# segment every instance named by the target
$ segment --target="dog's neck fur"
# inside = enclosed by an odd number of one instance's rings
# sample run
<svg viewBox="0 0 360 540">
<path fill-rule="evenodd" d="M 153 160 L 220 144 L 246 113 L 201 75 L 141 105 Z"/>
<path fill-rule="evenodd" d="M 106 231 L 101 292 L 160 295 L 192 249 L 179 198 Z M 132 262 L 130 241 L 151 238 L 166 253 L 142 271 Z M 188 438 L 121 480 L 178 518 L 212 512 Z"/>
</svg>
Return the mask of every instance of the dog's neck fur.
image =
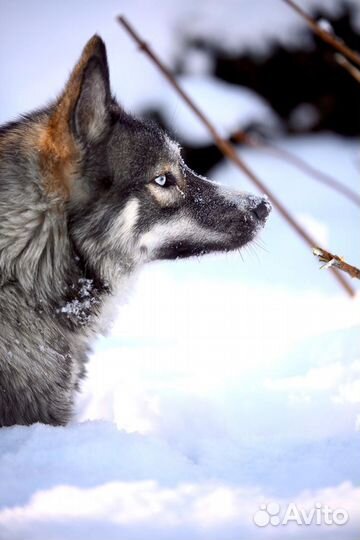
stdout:
<svg viewBox="0 0 360 540">
<path fill-rule="evenodd" d="M 115 278 L 111 280 L 111 271 L 107 271 L 106 278 L 103 271 L 104 262 L 93 253 L 90 266 L 85 252 L 77 245 L 69 229 L 67 204 L 61 193 L 55 191 L 48 192 L 41 181 L 41 154 L 29 162 L 29 154 L 24 147 L 28 141 L 36 147 L 41 145 L 41 134 L 33 118 L 26 142 L 18 133 L 18 123 L 7 128 L 7 145 L 2 144 L 0 139 L 0 152 L 6 158 L 6 154 L 10 156 L 15 146 L 19 158 L 16 175 L 19 175 L 19 163 L 23 163 L 22 170 L 22 182 L 3 181 L 0 186 L 0 205 L 2 209 L 2 218 L 0 222 L 0 287 L 3 288 L 10 284 L 20 289 L 30 303 L 36 310 L 40 305 L 42 310 L 56 310 L 65 325 L 74 328 L 88 326 L 99 313 L 104 297 L 116 288 Z M 44 126 L 44 119 L 50 118 L 50 112 L 35 113 Z"/>
</svg>

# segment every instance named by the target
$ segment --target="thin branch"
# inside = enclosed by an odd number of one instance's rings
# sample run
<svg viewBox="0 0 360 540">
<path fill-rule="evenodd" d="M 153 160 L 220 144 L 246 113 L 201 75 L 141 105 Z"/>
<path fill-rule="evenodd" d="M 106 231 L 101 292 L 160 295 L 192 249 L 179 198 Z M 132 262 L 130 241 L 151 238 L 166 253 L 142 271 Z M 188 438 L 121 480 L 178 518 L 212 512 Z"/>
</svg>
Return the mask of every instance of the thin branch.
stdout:
<svg viewBox="0 0 360 540">
<path fill-rule="evenodd" d="M 261 192 L 266 194 L 273 205 L 280 213 L 288 223 L 307 244 L 312 248 L 317 243 L 302 227 L 279 200 L 243 161 L 238 155 L 235 147 L 221 137 L 215 127 L 181 87 L 164 63 L 160 60 L 150 47 L 140 36 L 130 24 L 124 16 L 120 16 L 116 18 L 135 41 L 143 52 L 147 54 L 164 76 L 170 83 L 208 130 L 212 136 L 216 144 L 223 154 L 233 161 L 254 184 Z M 334 268 L 333 275 L 350 296 L 355 296 L 355 291 L 343 276 Z"/>
<path fill-rule="evenodd" d="M 337 53 L 335 55 L 335 59 L 338 64 L 342 67 L 359 83 L 360 83 L 360 71 L 350 62 L 341 54 Z"/>
<path fill-rule="evenodd" d="M 238 131 L 231 137 L 234 139 L 251 147 L 268 152 L 281 159 L 286 161 L 295 167 L 316 180 L 339 193 L 356 205 L 360 207 L 360 197 L 357 193 L 340 182 L 336 179 L 313 166 L 298 156 L 288 151 L 269 143 L 264 143 L 242 131 Z"/>
<path fill-rule="evenodd" d="M 332 267 L 330 268 L 336 267 L 349 274 L 353 278 L 360 279 L 360 269 L 348 264 L 343 258 L 333 254 L 327 251 L 317 247 L 313 249 L 313 254 L 318 257 L 320 261 L 326 263 L 320 268 L 322 269 Z"/>
<path fill-rule="evenodd" d="M 352 62 L 360 66 L 360 54 L 355 51 L 351 49 L 339 38 L 335 36 L 323 28 L 296 3 L 292 0 L 282 0 L 287 4 L 303 18 L 307 23 L 310 28 L 325 42 L 329 44 L 344 56 L 348 58 Z"/>
</svg>

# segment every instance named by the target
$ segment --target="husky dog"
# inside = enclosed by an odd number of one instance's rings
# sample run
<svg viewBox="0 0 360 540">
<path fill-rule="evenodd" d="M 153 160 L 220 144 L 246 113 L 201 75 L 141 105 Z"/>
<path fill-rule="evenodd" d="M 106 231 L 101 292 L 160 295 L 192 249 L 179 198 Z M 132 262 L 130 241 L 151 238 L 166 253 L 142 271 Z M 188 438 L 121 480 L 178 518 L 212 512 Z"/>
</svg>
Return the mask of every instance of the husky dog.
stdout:
<svg viewBox="0 0 360 540">
<path fill-rule="evenodd" d="M 200 255 L 210 252 L 236 250 L 252 240 L 267 218 L 271 208 L 266 199 L 224 188 L 192 172 L 182 160 L 179 146 L 157 127 L 129 116 L 111 95 L 106 49 L 100 37 L 94 36 L 87 44 L 60 97 L 54 104 L 0 128 L 0 426 L 40 422 L 63 426 L 71 418 L 74 395 L 85 372 L 85 366 L 93 338 L 101 331 L 106 305 L 139 266 L 150 261 Z"/>
</svg>

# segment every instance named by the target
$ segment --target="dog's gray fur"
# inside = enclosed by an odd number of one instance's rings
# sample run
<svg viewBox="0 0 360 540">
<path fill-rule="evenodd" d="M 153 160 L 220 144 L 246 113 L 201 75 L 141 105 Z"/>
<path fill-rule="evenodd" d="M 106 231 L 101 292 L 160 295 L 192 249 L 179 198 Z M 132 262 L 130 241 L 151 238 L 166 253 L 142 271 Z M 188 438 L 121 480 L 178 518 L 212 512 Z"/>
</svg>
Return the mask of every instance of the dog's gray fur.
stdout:
<svg viewBox="0 0 360 540">
<path fill-rule="evenodd" d="M 126 114 L 111 95 L 105 46 L 97 35 L 88 42 L 61 96 L 53 105 L 0 128 L 0 426 L 38 422 L 65 425 L 71 417 L 74 395 L 79 386 L 92 339 L 100 332 L 106 303 L 121 287 L 124 281 L 142 264 L 153 260 L 192 256 L 214 251 L 226 251 L 239 248 L 251 240 L 265 221 L 270 209 L 269 204 L 261 198 L 224 189 L 189 170 L 182 160 L 178 146 L 155 126 L 135 119 Z"/>
</svg>

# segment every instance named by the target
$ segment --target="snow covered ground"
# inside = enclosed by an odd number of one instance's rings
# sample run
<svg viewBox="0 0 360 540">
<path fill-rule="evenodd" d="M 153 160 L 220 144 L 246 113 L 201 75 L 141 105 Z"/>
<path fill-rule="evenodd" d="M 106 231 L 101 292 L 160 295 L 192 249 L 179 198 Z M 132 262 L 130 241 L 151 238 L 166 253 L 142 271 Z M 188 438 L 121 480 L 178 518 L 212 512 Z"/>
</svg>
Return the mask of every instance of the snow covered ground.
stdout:
<svg viewBox="0 0 360 540">
<path fill-rule="evenodd" d="M 0 435 L 0 540 L 137 540 L 254 539 L 282 537 L 298 539 L 339 538 L 346 540 L 358 538 L 360 527 L 360 332 L 360 297 L 350 301 L 326 271 L 320 271 L 312 254 L 274 211 L 259 243 L 245 250 L 242 255 L 211 256 L 204 259 L 151 265 L 140 274 L 108 337 L 98 340 L 89 368 L 89 375 L 77 404 L 77 417 L 66 429 L 40 425 L 2 429 Z M 110 19 L 119 8 L 140 25 L 165 58 L 174 45 L 170 35 L 174 22 L 191 11 L 192 1 L 174 9 L 174 3 L 155 2 L 160 18 L 150 17 L 142 1 L 97 3 L 79 1 L 70 11 L 68 5 L 36 2 L 26 3 L 16 0 L 4 4 L 0 26 L 3 43 L 0 59 L 8 83 L 0 88 L 2 102 L 1 121 L 42 103 L 59 90 L 84 41 L 97 29 L 108 41 L 114 87 L 120 97 L 135 110 L 156 97 L 167 106 L 180 132 L 196 133 L 196 142 L 205 137 L 193 119 L 177 124 L 180 105 L 170 99 L 167 87 Z M 354 205 L 283 163 L 259 151 L 243 150 L 241 154 L 319 242 L 358 265 L 360 212 Z M 360 145 L 333 135 L 279 139 L 276 144 L 301 156 L 359 192 Z M 231 130 L 229 108 L 251 98 L 247 92 L 224 102 L 221 88 L 199 73 L 188 90 L 206 92 L 209 109 L 215 103 L 214 92 L 219 91 L 218 121 Z M 255 191 L 231 164 L 222 164 L 213 173 L 214 180 Z M 279 523 L 291 504 L 313 518 L 313 524 Z M 323 523 L 325 506 L 346 511 L 349 520 L 341 526 L 342 513 L 336 513 L 332 524 Z M 271 115 L 263 104 L 252 101 L 253 111 L 268 123 Z M 274 514 L 268 526 L 262 505 L 271 503 Z M 138 82 L 147 79 L 150 93 Z M 123 74 L 128 62 L 133 67 Z"/>
</svg>

